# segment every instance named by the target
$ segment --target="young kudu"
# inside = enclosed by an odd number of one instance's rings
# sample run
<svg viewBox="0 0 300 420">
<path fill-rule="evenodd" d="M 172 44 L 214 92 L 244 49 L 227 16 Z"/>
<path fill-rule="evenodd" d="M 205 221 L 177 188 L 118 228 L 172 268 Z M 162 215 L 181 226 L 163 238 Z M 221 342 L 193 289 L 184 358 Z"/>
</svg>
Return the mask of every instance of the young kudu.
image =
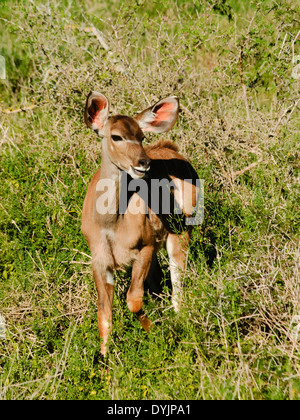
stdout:
<svg viewBox="0 0 300 420">
<path fill-rule="evenodd" d="M 150 321 L 142 309 L 145 279 L 155 275 L 156 254 L 160 247 L 165 243 L 169 258 L 172 287 L 172 302 L 174 309 L 178 312 L 182 298 L 182 288 L 180 280 L 180 272 L 185 268 L 191 227 L 184 223 L 172 223 L 170 217 L 175 211 L 176 205 L 184 216 L 191 216 L 195 208 L 198 191 L 196 186 L 197 174 L 187 160 L 177 152 L 177 147 L 171 141 L 161 140 L 153 145 L 143 147 L 142 141 L 146 132 L 162 133 L 170 130 L 178 118 L 179 100 L 173 96 L 167 97 L 133 117 L 118 115 L 109 117 L 109 102 L 105 96 L 97 92 L 91 92 L 87 98 L 85 112 L 85 123 L 102 138 L 102 158 L 101 167 L 95 174 L 88 188 L 83 207 L 82 220 L 82 231 L 88 243 L 92 256 L 92 268 L 98 295 L 98 324 L 101 340 L 101 351 L 104 355 L 107 351 L 108 338 L 112 328 L 113 276 L 114 270 L 132 264 L 132 283 L 127 293 L 127 302 L 129 310 L 135 313 L 146 331 L 150 329 Z M 156 179 L 172 205 L 165 212 L 161 203 L 162 198 L 158 190 L 153 194 L 153 183 Z M 132 180 L 143 181 L 148 189 L 146 194 L 141 194 L 132 187 Z"/>
</svg>

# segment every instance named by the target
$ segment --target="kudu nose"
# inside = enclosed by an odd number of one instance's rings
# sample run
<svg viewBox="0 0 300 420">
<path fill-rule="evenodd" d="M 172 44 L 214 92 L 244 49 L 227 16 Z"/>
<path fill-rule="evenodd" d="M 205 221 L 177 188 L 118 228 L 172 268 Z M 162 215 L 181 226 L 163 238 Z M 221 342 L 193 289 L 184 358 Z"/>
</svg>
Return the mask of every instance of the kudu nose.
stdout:
<svg viewBox="0 0 300 420">
<path fill-rule="evenodd" d="M 150 164 L 150 159 L 147 157 L 142 157 L 144 158 L 140 158 L 139 161 L 139 166 L 146 168 L 148 168 Z"/>
</svg>

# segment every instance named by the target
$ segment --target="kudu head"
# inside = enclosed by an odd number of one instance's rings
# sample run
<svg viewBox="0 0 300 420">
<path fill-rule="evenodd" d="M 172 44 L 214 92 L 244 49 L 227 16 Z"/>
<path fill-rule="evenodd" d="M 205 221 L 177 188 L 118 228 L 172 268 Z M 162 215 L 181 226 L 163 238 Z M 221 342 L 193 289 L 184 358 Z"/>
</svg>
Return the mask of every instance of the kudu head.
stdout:
<svg viewBox="0 0 300 420">
<path fill-rule="evenodd" d="M 163 133 L 170 130 L 174 125 L 177 119 L 179 106 L 179 102 L 178 98 L 174 96 L 170 96 L 161 100 L 133 117 L 118 115 L 109 117 L 109 103 L 107 98 L 99 92 L 91 91 L 87 98 L 84 117 L 88 127 L 95 131 L 97 135 L 104 137 L 106 144 L 106 148 L 105 152 L 112 163 L 120 169 L 126 172 L 134 179 L 143 178 L 150 167 L 150 160 L 146 154 L 142 144 L 145 132 Z"/>
</svg>

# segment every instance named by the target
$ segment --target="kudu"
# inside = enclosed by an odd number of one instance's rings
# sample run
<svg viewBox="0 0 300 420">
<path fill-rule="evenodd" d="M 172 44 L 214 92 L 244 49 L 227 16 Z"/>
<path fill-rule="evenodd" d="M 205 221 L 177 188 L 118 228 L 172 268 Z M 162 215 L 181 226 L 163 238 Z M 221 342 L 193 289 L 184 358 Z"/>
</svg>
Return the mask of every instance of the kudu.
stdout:
<svg viewBox="0 0 300 420">
<path fill-rule="evenodd" d="M 170 216 L 174 210 L 174 202 L 180 208 L 185 216 L 192 215 L 197 200 L 196 173 L 188 161 L 178 153 L 176 145 L 169 140 L 161 140 L 153 145 L 143 147 L 142 141 L 146 132 L 162 133 L 170 130 L 174 125 L 178 117 L 179 103 L 177 97 L 171 96 L 161 100 L 133 117 L 118 115 L 109 117 L 109 102 L 105 96 L 95 91 L 88 94 L 85 110 L 85 123 L 103 138 L 101 167 L 94 175 L 88 188 L 83 207 L 82 220 L 82 232 L 88 243 L 92 256 L 92 269 L 98 295 L 98 326 L 101 339 L 101 353 L 106 355 L 109 335 L 112 329 L 113 275 L 114 270 L 132 264 L 132 273 L 131 284 L 127 293 L 127 302 L 129 310 L 136 314 L 145 330 L 149 331 L 150 321 L 143 311 L 144 282 L 147 276 L 155 275 L 156 254 L 160 247 L 165 243 L 169 259 L 172 288 L 172 302 L 174 309 L 178 312 L 182 298 L 182 288 L 179 273 L 185 268 L 190 237 L 190 227 L 180 223 L 175 226 L 170 223 Z M 145 180 L 150 198 L 152 194 L 150 180 L 165 180 L 172 181 L 172 186 L 166 190 L 173 205 L 166 216 L 161 210 L 161 206 L 154 207 L 146 198 L 137 192 L 129 192 L 124 211 L 120 213 L 120 199 L 122 188 L 128 189 L 128 180 Z M 122 180 L 125 173 L 129 175 L 125 184 Z"/>
</svg>

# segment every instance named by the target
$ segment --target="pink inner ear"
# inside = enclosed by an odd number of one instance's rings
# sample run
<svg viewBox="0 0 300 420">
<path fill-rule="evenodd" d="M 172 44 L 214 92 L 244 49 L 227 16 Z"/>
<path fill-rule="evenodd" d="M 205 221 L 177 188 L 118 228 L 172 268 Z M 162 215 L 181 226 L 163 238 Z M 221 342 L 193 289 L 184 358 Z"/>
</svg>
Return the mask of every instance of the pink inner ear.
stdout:
<svg viewBox="0 0 300 420">
<path fill-rule="evenodd" d="M 96 111 L 95 114 L 96 115 L 105 108 L 107 107 L 107 101 L 103 99 L 93 99 L 93 109 Z"/>
<path fill-rule="evenodd" d="M 102 99 L 93 99 L 92 102 L 92 104 L 89 109 L 90 121 L 97 124 L 100 130 L 103 126 L 103 122 L 101 118 L 100 114 L 103 109 L 107 107 L 107 101 Z"/>
<path fill-rule="evenodd" d="M 99 129 L 102 129 L 103 125 L 103 121 L 101 119 L 99 115 L 101 110 L 97 112 L 92 122 L 97 124 L 99 127 Z"/>
<path fill-rule="evenodd" d="M 152 124 L 155 125 L 159 124 L 160 122 L 167 121 L 171 118 L 171 114 L 174 110 L 175 106 L 176 105 L 170 102 L 162 105 L 159 108 L 156 112 L 156 117 Z"/>
<path fill-rule="evenodd" d="M 100 111 L 105 108 L 107 107 L 107 102 L 105 100 L 101 100 L 99 104 L 99 111 Z"/>
</svg>

